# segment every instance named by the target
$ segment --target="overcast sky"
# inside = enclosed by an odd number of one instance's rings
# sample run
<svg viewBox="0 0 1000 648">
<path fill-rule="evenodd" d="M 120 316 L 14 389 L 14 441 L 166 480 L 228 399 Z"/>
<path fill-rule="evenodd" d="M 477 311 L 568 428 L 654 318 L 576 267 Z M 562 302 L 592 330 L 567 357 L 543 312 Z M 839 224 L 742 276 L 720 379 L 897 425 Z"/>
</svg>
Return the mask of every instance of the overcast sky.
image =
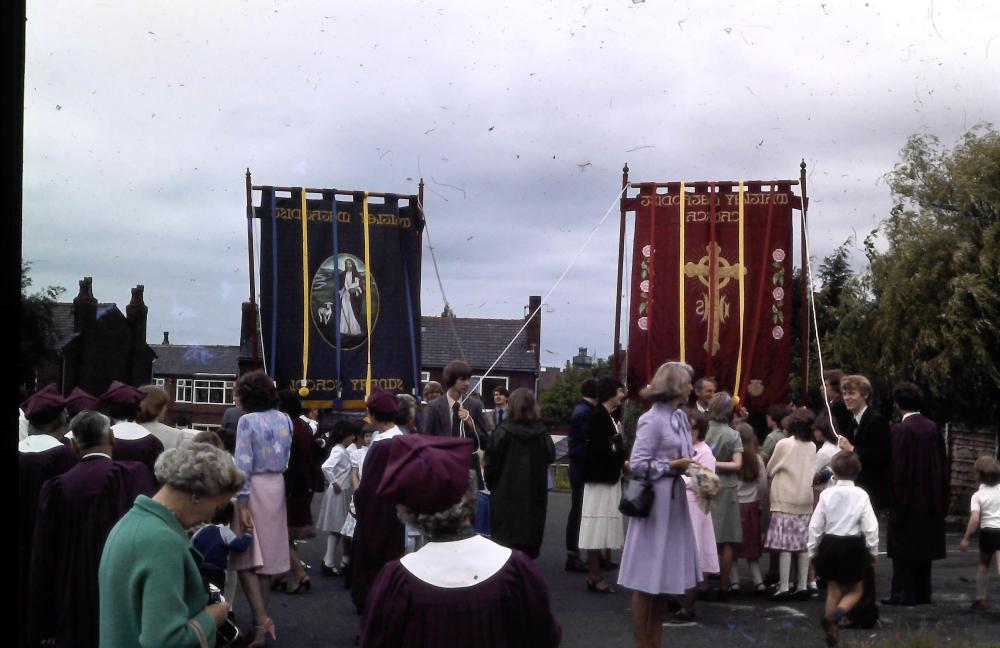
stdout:
<svg viewBox="0 0 1000 648">
<path fill-rule="evenodd" d="M 808 163 L 812 254 L 818 260 L 856 231 L 859 241 L 889 212 L 890 196 L 881 175 L 892 169 L 909 134 L 933 133 L 950 145 L 978 121 L 1000 122 L 1000 4 L 994 0 L 771 2 L 566 1 L 538 2 L 123 1 L 28 1 L 22 255 L 33 264 L 34 287 L 62 284 L 71 300 L 82 276 L 93 276 L 95 297 L 125 306 L 131 286 L 144 283 L 151 343 L 170 330 L 172 343 L 237 344 L 241 304 L 248 296 L 244 172 L 250 166 L 255 183 L 415 193 L 420 176 L 426 181 L 425 210 L 447 297 L 460 317 L 521 317 L 529 294 L 544 295 L 616 198 L 625 161 L 635 181 L 798 178 L 800 158 Z M 605 357 L 613 350 L 617 206 L 544 309 L 542 364 L 559 366 L 583 345 Z M 425 243 L 422 300 L 423 314 L 438 315 L 444 306 Z"/>
</svg>

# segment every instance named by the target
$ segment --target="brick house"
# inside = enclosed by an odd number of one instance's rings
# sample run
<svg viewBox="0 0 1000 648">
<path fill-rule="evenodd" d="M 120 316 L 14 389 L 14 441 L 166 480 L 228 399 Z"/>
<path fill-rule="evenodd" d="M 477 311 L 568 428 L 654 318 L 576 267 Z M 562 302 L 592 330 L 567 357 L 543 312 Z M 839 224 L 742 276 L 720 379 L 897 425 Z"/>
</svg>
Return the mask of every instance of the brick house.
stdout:
<svg viewBox="0 0 1000 648">
<path fill-rule="evenodd" d="M 166 390 L 171 398 L 167 422 L 178 427 L 191 427 L 201 430 L 216 430 L 220 425 L 224 411 L 233 405 L 233 390 L 240 362 L 240 347 L 232 345 L 172 345 L 169 340 L 169 332 L 164 332 L 163 343 L 151 346 L 157 356 L 152 368 L 153 382 Z"/>
</svg>

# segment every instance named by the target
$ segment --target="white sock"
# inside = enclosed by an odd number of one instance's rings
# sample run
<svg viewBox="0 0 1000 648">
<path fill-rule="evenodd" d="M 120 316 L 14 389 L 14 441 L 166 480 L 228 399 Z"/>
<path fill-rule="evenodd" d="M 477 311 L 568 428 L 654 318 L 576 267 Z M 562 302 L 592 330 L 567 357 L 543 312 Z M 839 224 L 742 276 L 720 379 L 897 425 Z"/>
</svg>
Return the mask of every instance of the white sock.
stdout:
<svg viewBox="0 0 1000 648">
<path fill-rule="evenodd" d="M 755 586 L 759 585 L 763 583 L 763 579 L 760 568 L 758 560 L 748 560 L 748 564 L 749 564 L 753 582 Z"/>
<path fill-rule="evenodd" d="M 989 576 L 989 569 L 977 569 L 976 586 L 976 596 L 977 600 L 986 599 L 987 595 L 987 587 Z"/>
<path fill-rule="evenodd" d="M 791 566 L 791 552 L 785 551 L 781 551 L 779 555 L 779 592 L 783 592 L 789 590 L 789 585 Z"/>
<path fill-rule="evenodd" d="M 337 562 L 334 562 L 339 537 L 335 534 L 328 534 L 326 551 L 323 560 L 324 565 L 331 568 L 337 566 Z"/>
<path fill-rule="evenodd" d="M 809 564 L 809 556 L 808 552 L 804 551 L 797 554 L 798 575 L 798 590 L 804 590 L 807 588 Z"/>
</svg>

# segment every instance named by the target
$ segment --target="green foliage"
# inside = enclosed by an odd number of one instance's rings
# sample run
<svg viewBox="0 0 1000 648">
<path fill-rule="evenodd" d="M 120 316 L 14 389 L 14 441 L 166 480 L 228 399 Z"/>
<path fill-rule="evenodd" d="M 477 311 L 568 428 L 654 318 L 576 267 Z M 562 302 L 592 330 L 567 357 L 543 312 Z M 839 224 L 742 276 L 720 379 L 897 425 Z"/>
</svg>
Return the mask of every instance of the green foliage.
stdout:
<svg viewBox="0 0 1000 648">
<path fill-rule="evenodd" d="M 57 342 L 53 323 L 51 306 L 66 289 L 56 286 L 50 286 L 32 294 L 27 294 L 32 282 L 29 274 L 31 262 L 22 262 L 20 283 L 21 293 L 19 351 L 20 355 L 19 384 L 24 386 L 29 392 L 36 388 L 35 373 L 38 367 L 47 362 L 55 361 L 56 357 L 55 347 Z"/>
<path fill-rule="evenodd" d="M 851 274 L 846 263 L 846 242 L 821 264 L 819 275 L 824 285 L 815 297 L 826 366 L 869 375 L 878 396 L 887 397 L 892 382 L 910 379 L 925 388 L 932 401 L 927 409 L 942 420 L 958 419 L 973 425 L 993 420 L 1000 414 L 1000 133 L 985 125 L 969 131 L 951 151 L 945 150 L 935 136 L 913 135 L 901 151 L 901 162 L 885 177 L 894 197 L 894 208 L 878 229 L 888 245 L 883 252 L 876 249 L 873 232 L 863 243 L 870 267 L 863 273 Z"/>
<path fill-rule="evenodd" d="M 551 386 L 541 393 L 539 400 L 542 410 L 543 421 L 550 429 L 559 427 L 568 426 L 573 409 L 581 399 L 580 390 L 582 383 L 588 378 L 598 378 L 611 374 L 610 355 L 608 359 L 598 359 L 592 368 L 575 370 L 568 368 L 564 374 Z"/>
</svg>

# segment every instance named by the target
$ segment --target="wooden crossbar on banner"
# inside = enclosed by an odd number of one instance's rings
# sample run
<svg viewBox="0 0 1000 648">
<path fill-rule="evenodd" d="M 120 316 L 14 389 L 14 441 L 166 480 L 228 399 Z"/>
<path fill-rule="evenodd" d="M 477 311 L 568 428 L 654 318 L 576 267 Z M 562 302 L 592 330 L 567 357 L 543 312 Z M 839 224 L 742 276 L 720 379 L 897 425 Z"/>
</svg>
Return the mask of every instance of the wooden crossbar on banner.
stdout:
<svg viewBox="0 0 1000 648">
<path fill-rule="evenodd" d="M 335 195 L 351 195 L 367 193 L 370 198 L 373 197 L 387 198 L 392 197 L 406 199 L 413 201 L 418 201 L 418 195 L 375 192 L 354 191 L 341 189 L 319 188 L 307 188 L 303 189 L 307 193 L 327 193 L 331 192 Z M 252 190 L 272 189 L 276 191 L 299 191 L 304 188 L 301 187 L 266 186 L 258 185 L 252 185 Z"/>
<path fill-rule="evenodd" d="M 715 181 L 686 181 L 656 182 L 630 182 L 630 186 L 640 189 L 649 187 L 662 188 L 679 188 L 682 182 L 686 188 L 697 188 L 702 187 L 706 188 L 710 185 L 714 184 L 718 187 L 732 187 L 737 186 L 742 182 L 746 187 L 754 186 L 754 187 L 774 184 L 779 186 L 795 186 L 799 185 L 799 180 L 773 180 Z"/>
</svg>

